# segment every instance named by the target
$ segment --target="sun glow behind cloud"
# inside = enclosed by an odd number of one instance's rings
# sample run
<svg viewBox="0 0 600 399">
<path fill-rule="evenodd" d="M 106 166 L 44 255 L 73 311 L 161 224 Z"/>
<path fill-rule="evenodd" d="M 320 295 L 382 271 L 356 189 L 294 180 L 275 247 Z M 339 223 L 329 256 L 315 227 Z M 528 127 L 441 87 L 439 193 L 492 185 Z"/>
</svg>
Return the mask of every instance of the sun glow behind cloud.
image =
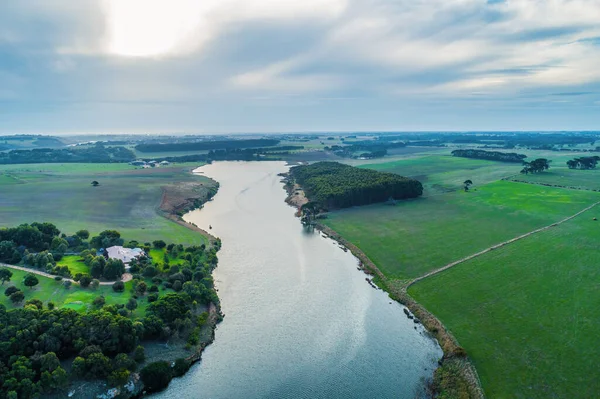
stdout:
<svg viewBox="0 0 600 399">
<path fill-rule="evenodd" d="M 202 25 L 204 15 L 213 2 L 209 1 L 181 0 L 108 0 L 106 4 L 108 36 L 108 51 L 113 54 L 132 57 L 155 57 L 185 50 L 189 41 Z"/>
</svg>

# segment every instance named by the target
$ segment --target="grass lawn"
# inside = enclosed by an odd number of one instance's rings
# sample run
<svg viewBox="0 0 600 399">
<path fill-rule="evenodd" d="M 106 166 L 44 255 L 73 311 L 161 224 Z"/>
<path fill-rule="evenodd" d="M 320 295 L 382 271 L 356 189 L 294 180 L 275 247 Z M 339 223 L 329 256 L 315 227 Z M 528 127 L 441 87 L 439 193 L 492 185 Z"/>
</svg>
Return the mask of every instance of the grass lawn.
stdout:
<svg viewBox="0 0 600 399">
<path fill-rule="evenodd" d="M 562 219 L 575 213 L 600 199 L 600 194 L 595 192 L 571 190 L 504 181 L 497 181 L 467 193 L 461 191 L 401 202 L 395 206 L 375 205 L 333 212 L 322 222 L 356 245 L 391 279 L 404 279 L 416 277 L 495 244 Z"/>
<path fill-rule="evenodd" d="M 491 398 L 589 398 L 600 397 L 597 360 L 600 355 L 600 348 L 597 343 L 600 320 L 597 313 L 600 306 L 600 253 L 597 248 L 600 237 L 600 222 L 592 221 L 592 217 L 600 217 L 600 208 L 596 208 L 562 225 L 491 252 L 420 282 L 409 289 L 409 293 L 437 316 L 452 332 L 474 361 L 487 396 Z"/>
<path fill-rule="evenodd" d="M 152 248 L 148 254 L 152 259 L 152 261 L 160 266 L 161 270 L 164 265 L 164 256 L 167 252 L 166 248 L 159 249 L 157 248 Z M 169 265 L 179 265 L 184 263 L 184 259 L 174 257 L 170 255 L 167 255 L 169 260 Z"/>
<path fill-rule="evenodd" d="M 78 273 L 86 274 L 90 273 L 89 267 L 85 264 L 80 256 L 76 255 L 68 255 L 63 257 L 60 261 L 57 261 L 57 266 L 68 266 L 71 273 L 74 277 Z"/>
<path fill-rule="evenodd" d="M 48 302 L 54 302 L 57 308 L 66 307 L 82 312 L 93 308 L 91 306 L 93 300 L 97 297 L 103 295 L 107 305 L 114 304 L 126 304 L 131 296 L 132 281 L 125 283 L 125 291 L 121 293 L 114 292 L 111 285 L 105 286 L 100 286 L 95 290 L 88 288 L 82 288 L 78 285 L 74 283 L 69 289 L 65 289 L 62 283 L 49 278 L 37 275 L 39 282 L 37 286 L 32 289 L 24 286 L 22 282 L 27 272 L 13 269 L 10 269 L 13 274 L 11 281 L 0 287 L 0 304 L 4 304 L 8 310 L 12 309 L 22 307 L 23 303 L 17 305 L 13 305 L 9 298 L 4 295 L 4 290 L 10 286 L 13 285 L 22 290 L 25 295 L 25 301 L 29 299 L 40 299 L 46 306 Z M 133 317 L 142 317 L 148 304 L 146 296 L 138 299 L 138 308 L 133 312 Z M 149 288 L 153 284 L 150 279 L 144 279 Z M 164 288 L 160 287 L 160 292 L 164 292 Z"/>
<path fill-rule="evenodd" d="M 521 175 L 521 174 L 514 176 L 514 179 L 524 181 L 535 183 L 549 184 L 595 190 L 600 190 L 600 169 L 582 170 L 569 169 L 568 167 L 552 167 L 546 172 L 537 174 Z"/>
<path fill-rule="evenodd" d="M 160 239 L 170 242 L 199 245 L 207 241 L 202 235 L 166 219 L 157 212 L 161 202 L 163 189 L 167 185 L 182 185 L 200 182 L 208 187 L 214 183 L 205 177 L 192 175 L 188 170 L 200 164 L 179 164 L 168 167 L 148 169 L 137 169 L 125 164 L 33 164 L 31 165 L 0 165 L 0 173 L 9 171 L 10 175 L 18 179 L 21 184 L 0 185 L 0 226 L 12 226 L 22 223 L 38 221 L 52 222 L 65 232 L 71 234 L 80 229 L 86 229 L 95 234 L 107 229 L 117 229 L 125 239 L 135 239 L 144 242 Z M 94 180 L 100 181 L 100 186 L 92 187 L 90 183 Z"/>
</svg>

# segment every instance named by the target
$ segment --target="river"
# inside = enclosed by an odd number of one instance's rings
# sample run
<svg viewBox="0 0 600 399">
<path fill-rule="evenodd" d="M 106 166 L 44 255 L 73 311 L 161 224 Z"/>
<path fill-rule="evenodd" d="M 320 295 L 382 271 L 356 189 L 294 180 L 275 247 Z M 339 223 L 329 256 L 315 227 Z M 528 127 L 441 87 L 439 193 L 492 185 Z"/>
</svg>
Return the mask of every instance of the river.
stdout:
<svg viewBox="0 0 600 399">
<path fill-rule="evenodd" d="M 426 379 L 430 378 L 442 353 L 436 342 L 428 337 L 424 329 L 405 316 L 401 305 L 390 300 L 387 294 L 370 286 L 365 280 L 366 275 L 357 269 L 358 261 L 351 253 L 345 252 L 333 241 L 305 229 L 294 215 L 295 210 L 284 202 L 286 195 L 278 174 L 289 169 L 283 162 L 217 162 L 195 170 L 220 182 L 219 193 L 201 209 L 189 213 L 183 218 L 207 230 L 212 225 L 211 233 L 224 241 L 219 254 L 219 264 L 214 274 L 225 319 L 217 328 L 215 342 L 206 349 L 201 360 L 182 378 L 174 379 L 168 389 L 155 397 L 166 398 L 414 398 Z"/>
</svg>

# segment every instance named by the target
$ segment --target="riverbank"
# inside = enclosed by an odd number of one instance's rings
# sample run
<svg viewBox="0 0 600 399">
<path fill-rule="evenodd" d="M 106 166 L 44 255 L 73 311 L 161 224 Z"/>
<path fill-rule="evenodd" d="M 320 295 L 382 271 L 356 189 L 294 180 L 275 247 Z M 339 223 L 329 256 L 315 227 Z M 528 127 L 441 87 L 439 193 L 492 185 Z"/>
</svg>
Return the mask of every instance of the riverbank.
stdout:
<svg viewBox="0 0 600 399">
<path fill-rule="evenodd" d="M 432 397 L 441 393 L 452 393 L 447 397 L 462 397 L 476 399 L 484 399 L 484 395 L 476 369 L 468 358 L 465 350 L 461 347 L 456 339 L 437 318 L 410 296 L 407 291 L 410 280 L 398 285 L 392 284 L 389 279 L 385 276 L 366 254 L 331 228 L 320 223 L 316 223 L 314 227 L 351 252 L 360 262 L 359 266 L 367 274 L 375 276 L 369 282 L 388 292 L 391 298 L 405 306 L 410 312 L 407 316 L 416 318 L 437 341 L 442 349 L 444 354 L 438 363 L 438 368 L 435 370 L 432 383 L 428 388 L 429 393 Z M 285 202 L 298 209 L 297 216 L 299 215 L 302 204 L 298 202 L 298 192 L 302 192 L 302 197 L 308 202 L 301 187 L 291 180 L 287 174 L 281 174 L 284 178 L 284 187 L 288 195 Z"/>
</svg>

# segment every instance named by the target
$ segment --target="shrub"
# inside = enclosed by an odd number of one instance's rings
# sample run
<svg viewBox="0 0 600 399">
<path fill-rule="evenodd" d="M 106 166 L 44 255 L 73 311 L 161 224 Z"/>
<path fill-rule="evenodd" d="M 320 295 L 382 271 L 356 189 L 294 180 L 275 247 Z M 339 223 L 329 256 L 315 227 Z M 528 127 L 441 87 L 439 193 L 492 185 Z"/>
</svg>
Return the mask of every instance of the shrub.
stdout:
<svg viewBox="0 0 600 399">
<path fill-rule="evenodd" d="M 93 280 L 91 276 L 86 274 L 86 275 L 81 276 L 79 283 L 81 287 L 86 288 L 91 284 L 92 280 Z"/>
<path fill-rule="evenodd" d="M 145 350 L 143 346 L 139 345 L 134 350 L 133 358 L 136 362 L 140 363 L 145 361 Z"/>
<path fill-rule="evenodd" d="M 189 361 L 184 358 L 177 358 L 175 362 L 173 369 L 173 375 L 174 377 L 178 377 L 184 375 L 189 369 L 191 365 Z"/>
<path fill-rule="evenodd" d="M 166 243 L 162 240 L 156 240 L 152 242 L 152 245 L 156 248 L 161 249 L 166 247 Z"/>
<path fill-rule="evenodd" d="M 168 362 L 164 361 L 160 361 L 151 363 L 142 369 L 140 373 L 141 380 L 144 384 L 145 388 L 149 393 L 161 391 L 167 387 L 172 378 L 172 370 Z"/>
<path fill-rule="evenodd" d="M 9 297 L 14 293 L 20 290 L 15 286 L 9 286 L 4 292 L 5 296 Z"/>
<path fill-rule="evenodd" d="M 123 282 L 121 281 L 116 281 L 112 286 L 113 291 L 118 292 L 122 292 L 125 290 L 125 286 Z"/>
</svg>

